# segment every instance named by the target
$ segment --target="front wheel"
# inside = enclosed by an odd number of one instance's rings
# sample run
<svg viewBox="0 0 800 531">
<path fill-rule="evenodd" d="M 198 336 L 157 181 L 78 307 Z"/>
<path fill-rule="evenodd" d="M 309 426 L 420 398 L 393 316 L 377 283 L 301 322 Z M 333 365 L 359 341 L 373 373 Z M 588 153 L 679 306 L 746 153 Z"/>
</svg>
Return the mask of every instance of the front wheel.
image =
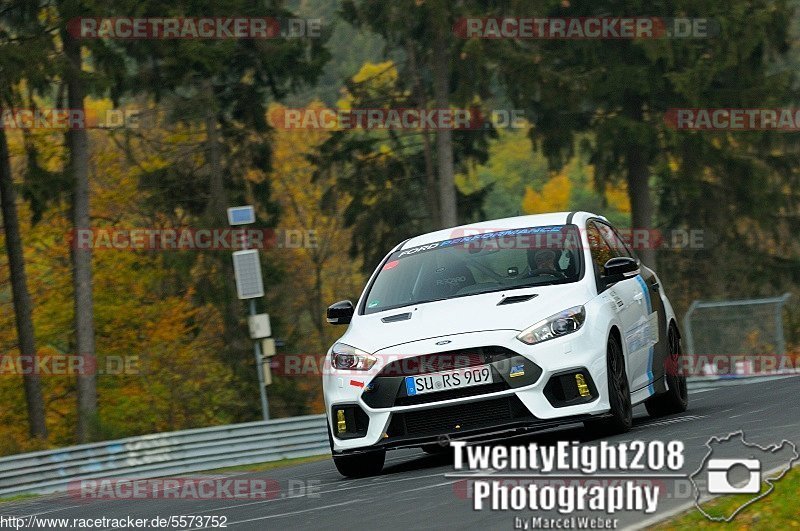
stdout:
<svg viewBox="0 0 800 531">
<path fill-rule="evenodd" d="M 349 455 L 338 455 L 334 452 L 333 443 L 330 427 L 328 425 L 328 437 L 334 464 L 340 474 L 346 477 L 354 478 L 365 477 L 379 474 L 381 472 L 385 462 L 385 450 L 378 450 L 365 453 Z"/>
<path fill-rule="evenodd" d="M 665 365 L 665 380 L 667 388 L 667 392 L 650 397 L 644 402 L 648 414 L 654 417 L 659 417 L 686 411 L 688 407 L 688 393 L 686 377 L 682 370 L 682 352 L 680 338 L 675 324 L 671 323 L 668 334 L 669 355 Z"/>
<path fill-rule="evenodd" d="M 333 455 L 333 461 L 339 473 L 346 477 L 355 478 L 372 476 L 380 473 L 383 467 L 385 460 L 385 450 L 367 452 L 366 453 L 350 455 Z"/>
<path fill-rule="evenodd" d="M 625 367 L 625 362 L 621 345 L 616 336 L 611 335 L 607 344 L 607 371 L 610 414 L 601 418 L 589 420 L 584 423 L 587 430 L 602 436 L 628 432 L 632 426 L 632 408 L 629 384 Z"/>
</svg>

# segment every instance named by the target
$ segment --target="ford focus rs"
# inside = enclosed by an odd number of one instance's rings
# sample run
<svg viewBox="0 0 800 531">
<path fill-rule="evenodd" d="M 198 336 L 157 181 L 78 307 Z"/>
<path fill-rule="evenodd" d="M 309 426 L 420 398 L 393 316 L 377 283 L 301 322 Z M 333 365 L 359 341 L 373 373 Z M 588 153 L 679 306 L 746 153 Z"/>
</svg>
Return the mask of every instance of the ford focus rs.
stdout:
<svg viewBox="0 0 800 531">
<path fill-rule="evenodd" d="M 583 212 L 514 217 L 439 231 L 409 239 L 391 250 L 372 274 L 358 302 L 341 301 L 327 308 L 327 321 L 334 325 L 348 325 L 345 334 L 328 350 L 323 385 L 331 448 L 336 467 L 344 476 L 362 476 L 380 472 L 388 449 L 419 446 L 428 451 L 444 448 L 450 439 L 490 440 L 567 423 L 582 422 L 587 429 L 600 434 L 625 432 L 632 427 L 632 406 L 643 402 L 651 415 L 657 416 L 684 411 L 687 407 L 686 381 L 680 370 L 680 336 L 674 312 L 657 275 L 639 262 L 618 231 L 603 217 Z"/>
</svg>

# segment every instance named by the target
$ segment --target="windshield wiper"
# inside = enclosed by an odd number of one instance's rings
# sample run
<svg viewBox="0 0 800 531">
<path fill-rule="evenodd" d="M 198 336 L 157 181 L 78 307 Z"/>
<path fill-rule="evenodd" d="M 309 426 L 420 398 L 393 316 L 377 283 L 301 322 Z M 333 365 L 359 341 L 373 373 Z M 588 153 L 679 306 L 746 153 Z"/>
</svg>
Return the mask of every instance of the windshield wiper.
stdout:
<svg viewBox="0 0 800 531">
<path fill-rule="evenodd" d="M 461 297 L 465 296 L 483 294 L 494 293 L 502 291 L 506 291 L 526 288 L 539 287 L 548 284 L 536 284 L 528 283 L 523 285 L 513 286 L 506 286 L 493 289 L 475 292 L 460 294 L 456 295 L 450 298 L 453 298 Z"/>
<path fill-rule="evenodd" d="M 395 310 L 396 309 L 414 305 L 445 300 L 447 300 L 450 298 L 438 298 L 434 299 L 425 299 L 403 303 L 398 304 L 391 306 L 379 309 L 377 313 L 385 311 Z"/>
<path fill-rule="evenodd" d="M 513 290 L 531 287 L 536 287 L 546 284 L 526 284 L 524 285 L 509 287 L 509 286 L 486 290 L 466 293 L 458 294 L 448 297 L 438 298 L 424 299 L 399 306 L 395 306 L 390 308 L 391 309 L 418 304 L 423 304 L 433 302 L 448 300 L 469 296 L 476 295 L 500 292 L 501 291 Z"/>
</svg>

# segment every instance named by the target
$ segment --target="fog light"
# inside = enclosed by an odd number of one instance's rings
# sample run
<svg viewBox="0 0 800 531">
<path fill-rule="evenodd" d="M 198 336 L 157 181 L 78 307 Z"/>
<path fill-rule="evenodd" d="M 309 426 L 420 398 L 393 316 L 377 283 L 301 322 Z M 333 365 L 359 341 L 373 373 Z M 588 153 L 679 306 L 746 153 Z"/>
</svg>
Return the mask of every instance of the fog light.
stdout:
<svg viewBox="0 0 800 531">
<path fill-rule="evenodd" d="M 347 439 L 365 437 L 369 427 L 369 417 L 360 406 L 353 404 L 337 404 L 331 408 L 330 412 L 331 424 L 331 434 L 338 439 Z"/>
<path fill-rule="evenodd" d="M 340 408 L 337 412 L 337 432 L 341 434 L 342 433 L 346 432 L 347 429 L 346 424 L 344 410 Z"/>
<path fill-rule="evenodd" d="M 579 394 L 583 397 L 590 396 L 591 393 L 583 375 L 578 372 L 575 376 L 576 383 Z"/>
</svg>

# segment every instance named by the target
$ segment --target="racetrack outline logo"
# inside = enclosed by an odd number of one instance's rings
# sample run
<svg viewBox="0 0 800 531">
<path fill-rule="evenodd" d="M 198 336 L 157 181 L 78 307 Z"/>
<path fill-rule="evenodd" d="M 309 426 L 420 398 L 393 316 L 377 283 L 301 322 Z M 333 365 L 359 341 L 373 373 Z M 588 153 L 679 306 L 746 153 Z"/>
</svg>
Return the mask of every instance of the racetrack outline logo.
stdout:
<svg viewBox="0 0 800 531">
<path fill-rule="evenodd" d="M 707 518 L 712 521 L 729 523 L 745 508 L 762 499 L 772 492 L 775 488 L 775 483 L 784 477 L 792 468 L 793 464 L 800 459 L 800 455 L 795 444 L 787 439 L 783 439 L 779 444 L 770 445 L 765 447 L 757 444 L 745 441 L 743 430 L 739 430 L 731 433 L 724 437 L 720 437 L 712 436 L 705 444 L 708 452 L 701 462 L 697 470 L 688 477 L 694 489 L 694 503 L 698 510 Z M 764 477 L 763 481 L 770 486 L 765 492 L 741 505 L 728 517 L 716 517 L 709 514 L 703 509 L 700 503 L 701 492 L 697 484 L 695 483 L 694 478 L 701 473 L 709 460 L 713 452 L 712 443 L 718 443 L 727 442 L 735 436 L 738 436 L 744 446 L 758 449 L 762 451 L 773 453 L 776 452 L 786 444 L 791 448 L 793 456 L 789 461 L 778 477 Z"/>
</svg>

